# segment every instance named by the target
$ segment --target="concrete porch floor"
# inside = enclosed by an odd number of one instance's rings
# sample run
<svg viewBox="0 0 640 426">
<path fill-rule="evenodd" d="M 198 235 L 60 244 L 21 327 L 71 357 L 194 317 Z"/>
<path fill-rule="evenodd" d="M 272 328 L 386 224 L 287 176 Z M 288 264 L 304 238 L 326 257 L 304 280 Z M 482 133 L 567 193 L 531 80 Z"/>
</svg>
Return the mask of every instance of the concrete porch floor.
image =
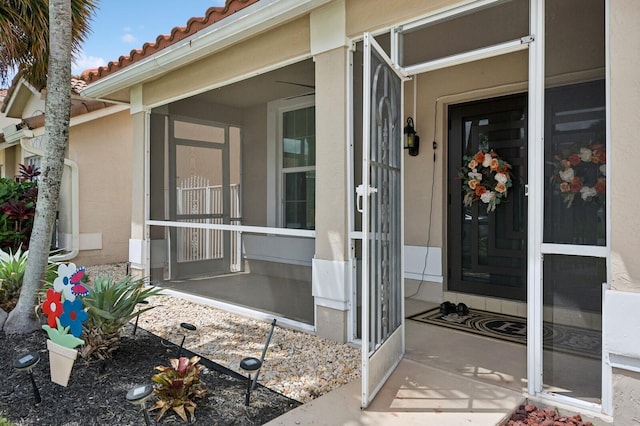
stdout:
<svg viewBox="0 0 640 426">
<path fill-rule="evenodd" d="M 269 423 L 271 425 L 435 425 L 441 426 L 458 425 L 499 425 L 525 399 L 523 391 L 526 387 L 526 349 L 520 345 L 510 344 L 505 347 L 500 342 L 406 320 L 406 355 L 369 407 L 364 410 L 360 409 L 360 381 L 352 382 L 311 402 L 291 411 Z M 436 306 L 407 298 L 405 302 L 405 316 L 410 316 Z M 429 332 L 425 333 L 425 327 L 429 327 Z M 479 354 L 482 359 L 475 362 Z"/>
</svg>

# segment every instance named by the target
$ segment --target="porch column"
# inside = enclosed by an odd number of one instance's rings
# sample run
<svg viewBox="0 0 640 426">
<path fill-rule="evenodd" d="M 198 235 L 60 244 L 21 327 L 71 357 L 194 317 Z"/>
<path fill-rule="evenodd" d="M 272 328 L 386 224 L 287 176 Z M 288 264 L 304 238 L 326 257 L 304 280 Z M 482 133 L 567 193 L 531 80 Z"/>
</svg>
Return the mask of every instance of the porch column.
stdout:
<svg viewBox="0 0 640 426">
<path fill-rule="evenodd" d="M 145 245 L 145 172 L 146 174 L 145 161 L 146 119 L 146 113 L 142 104 L 142 91 L 140 86 L 136 86 L 131 89 L 131 100 L 130 105 L 133 125 L 132 154 L 131 162 L 132 174 L 131 233 L 129 244 L 129 260 L 133 274 L 141 276 L 145 275 L 146 254 Z"/>
<path fill-rule="evenodd" d="M 640 264 L 637 259 L 640 251 L 640 222 L 637 215 L 640 210 L 640 198 L 637 194 L 637 185 L 631 183 L 637 180 L 638 160 L 640 154 L 638 125 L 640 121 L 640 37 L 640 9 L 636 0 L 611 0 L 609 25 L 610 95 L 610 125 L 609 146 L 608 191 L 610 206 L 611 291 L 606 291 L 603 310 L 604 338 L 603 356 L 607 357 L 613 369 L 613 412 L 616 424 L 632 424 L 637 421 L 638 406 L 637 397 L 640 393 L 640 337 L 637 332 L 640 328 L 640 318 L 637 314 L 640 309 Z"/>
<path fill-rule="evenodd" d="M 348 122 L 348 83 L 347 78 L 349 53 L 347 40 L 345 36 L 345 16 L 344 1 L 336 1 L 311 13 L 311 49 L 315 59 L 316 107 L 316 208 L 315 216 L 316 232 L 315 255 L 313 262 L 312 285 L 316 311 L 316 326 L 318 335 L 335 341 L 344 342 L 348 339 L 347 331 L 350 290 L 349 243 L 347 214 L 348 196 L 347 178 L 348 168 L 347 160 Z"/>
</svg>

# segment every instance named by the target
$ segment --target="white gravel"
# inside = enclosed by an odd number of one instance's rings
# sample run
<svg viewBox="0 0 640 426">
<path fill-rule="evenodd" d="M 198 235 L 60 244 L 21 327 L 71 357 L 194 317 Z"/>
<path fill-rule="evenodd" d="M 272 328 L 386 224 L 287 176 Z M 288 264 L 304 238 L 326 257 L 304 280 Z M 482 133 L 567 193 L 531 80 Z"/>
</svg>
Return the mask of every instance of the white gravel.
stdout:
<svg viewBox="0 0 640 426">
<path fill-rule="evenodd" d="M 150 306 L 155 307 L 140 316 L 138 326 L 178 345 L 186 334 L 184 347 L 210 360 L 240 373 L 239 364 L 241 359 L 247 356 L 260 357 L 271 324 L 171 296 L 158 296 L 150 299 Z M 302 332 L 276 326 L 260 376 L 260 383 L 289 397 L 305 403 L 360 377 L 360 349 L 328 340 Z M 124 276 L 126 264 L 120 263 L 87 267 L 90 278 L 100 274 Z M 182 322 L 187 322 L 196 326 L 196 331 L 187 332 L 178 325 Z"/>
</svg>

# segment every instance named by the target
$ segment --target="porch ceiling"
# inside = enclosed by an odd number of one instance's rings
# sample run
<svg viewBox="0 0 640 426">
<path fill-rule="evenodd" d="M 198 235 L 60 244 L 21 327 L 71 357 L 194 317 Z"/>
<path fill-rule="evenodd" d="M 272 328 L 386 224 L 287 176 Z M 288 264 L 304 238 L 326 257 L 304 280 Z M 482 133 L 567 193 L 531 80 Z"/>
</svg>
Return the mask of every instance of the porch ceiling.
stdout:
<svg viewBox="0 0 640 426">
<path fill-rule="evenodd" d="M 191 99 L 207 103 L 212 103 L 237 108 L 245 108 L 268 103 L 273 100 L 310 94 L 314 92 L 313 87 L 306 87 L 300 85 L 315 86 L 314 62 L 309 59 L 235 83 L 208 91 L 193 97 Z M 296 83 L 298 84 L 288 84 L 282 82 Z"/>
</svg>

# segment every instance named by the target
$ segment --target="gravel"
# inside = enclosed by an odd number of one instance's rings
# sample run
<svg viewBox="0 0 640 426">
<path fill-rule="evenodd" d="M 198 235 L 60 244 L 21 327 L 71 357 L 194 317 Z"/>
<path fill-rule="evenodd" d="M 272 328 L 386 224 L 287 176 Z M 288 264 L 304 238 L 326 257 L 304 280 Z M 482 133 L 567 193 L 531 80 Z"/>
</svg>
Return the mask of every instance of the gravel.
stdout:
<svg viewBox="0 0 640 426">
<path fill-rule="evenodd" d="M 239 365 L 241 359 L 248 356 L 260 357 L 266 337 L 270 329 L 270 323 L 244 317 L 218 309 L 171 296 L 157 296 L 149 299 L 149 306 L 155 307 L 140 316 L 138 326 L 178 345 L 185 338 L 184 347 L 210 360 L 234 371 L 241 372 Z M 331 341 L 303 332 L 276 326 L 260 376 L 261 384 L 292 399 L 306 403 L 360 377 L 361 353 L 359 348 Z M 126 263 L 86 267 L 90 277 L 103 274 L 122 276 L 126 273 Z M 196 332 L 187 332 L 178 325 L 185 321 L 196 326 Z"/>
</svg>

